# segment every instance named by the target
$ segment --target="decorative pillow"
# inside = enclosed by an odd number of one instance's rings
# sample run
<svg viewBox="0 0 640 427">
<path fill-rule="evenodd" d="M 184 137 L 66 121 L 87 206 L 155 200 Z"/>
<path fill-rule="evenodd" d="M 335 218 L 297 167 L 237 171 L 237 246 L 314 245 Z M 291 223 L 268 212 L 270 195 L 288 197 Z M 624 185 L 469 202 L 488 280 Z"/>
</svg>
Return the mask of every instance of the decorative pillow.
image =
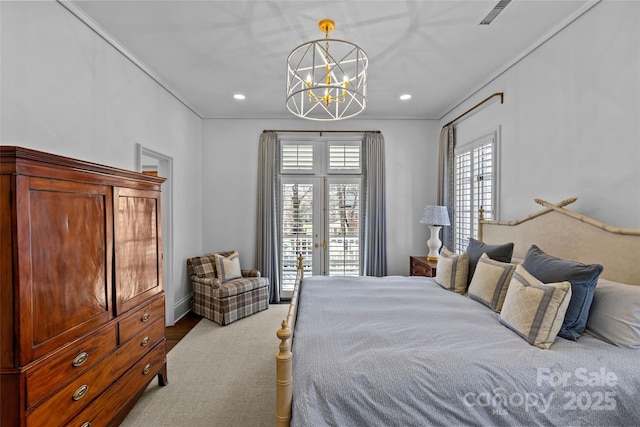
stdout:
<svg viewBox="0 0 640 427">
<path fill-rule="evenodd" d="M 211 254 L 207 254 L 197 257 L 189 258 L 187 261 L 188 266 L 191 268 L 191 273 L 195 275 L 200 278 L 210 278 L 214 276 L 215 264 L 215 256 Z"/>
<path fill-rule="evenodd" d="M 476 270 L 468 290 L 468 296 L 473 299 L 483 304 L 497 312 L 501 311 L 511 278 L 516 266 L 512 264 L 496 261 L 489 258 L 490 257 L 483 253 L 477 264 Z"/>
<path fill-rule="evenodd" d="M 577 340 L 582 334 L 586 326 L 590 308 L 598 278 L 603 269 L 603 265 L 595 264 L 588 265 L 573 261 L 564 260 L 547 254 L 535 245 L 531 245 L 522 264 L 526 270 L 539 280 L 545 283 L 567 281 L 571 282 L 572 296 L 563 325 L 558 335 L 566 339 Z"/>
<path fill-rule="evenodd" d="M 242 276 L 240 265 L 238 252 L 234 251 L 226 257 L 215 253 L 216 267 L 216 274 L 218 279 L 223 283 L 233 279 L 241 278 Z"/>
<path fill-rule="evenodd" d="M 640 349 L 640 286 L 636 286 L 600 279 L 596 288 L 587 323 L 586 331 L 598 338 L 617 346 Z"/>
<path fill-rule="evenodd" d="M 571 285 L 568 281 L 557 283 L 544 284 L 531 275 L 522 265 L 518 265 L 511 279 L 500 315 L 499 321 L 520 336 L 532 345 L 544 349 L 549 349 L 555 340 L 563 322 L 571 296 Z"/>
<path fill-rule="evenodd" d="M 469 264 L 468 283 L 470 284 L 477 265 L 478 261 L 483 253 L 487 254 L 489 258 L 501 262 L 510 263 L 512 257 L 514 245 L 513 243 L 509 243 L 498 245 L 488 245 L 482 242 L 472 238 L 469 238 L 469 242 L 466 251 L 469 257 Z"/>
<path fill-rule="evenodd" d="M 445 247 L 443 247 L 437 262 L 435 281 L 444 288 L 464 295 L 467 288 L 468 260 L 468 256 L 466 253 L 460 254 L 455 254 L 451 252 Z"/>
</svg>

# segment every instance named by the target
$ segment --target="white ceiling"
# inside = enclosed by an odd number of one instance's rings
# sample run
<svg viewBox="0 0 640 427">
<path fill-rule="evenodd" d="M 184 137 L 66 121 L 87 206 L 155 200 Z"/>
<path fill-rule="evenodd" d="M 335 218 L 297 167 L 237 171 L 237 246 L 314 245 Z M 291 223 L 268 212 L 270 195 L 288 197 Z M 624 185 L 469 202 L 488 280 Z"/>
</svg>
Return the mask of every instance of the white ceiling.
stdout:
<svg viewBox="0 0 640 427">
<path fill-rule="evenodd" d="M 478 25 L 499 0 L 383 1 L 379 0 L 323 1 L 299 0 L 278 1 L 156 0 L 130 1 L 75 0 L 63 3 L 105 36 L 120 45 L 155 78 L 202 118 L 293 118 L 285 106 L 286 58 L 292 49 L 307 41 L 325 38 L 316 25 L 319 20 L 325 18 L 335 20 L 336 28 L 330 36 L 358 44 L 369 56 L 367 109 L 357 118 L 377 119 L 386 118 L 439 119 L 454 107 L 597 2 L 593 0 L 513 0 L 491 25 Z M 235 101 L 233 93 L 245 93 L 246 101 Z M 401 93 L 410 93 L 414 96 L 408 101 L 398 100 Z"/>
</svg>

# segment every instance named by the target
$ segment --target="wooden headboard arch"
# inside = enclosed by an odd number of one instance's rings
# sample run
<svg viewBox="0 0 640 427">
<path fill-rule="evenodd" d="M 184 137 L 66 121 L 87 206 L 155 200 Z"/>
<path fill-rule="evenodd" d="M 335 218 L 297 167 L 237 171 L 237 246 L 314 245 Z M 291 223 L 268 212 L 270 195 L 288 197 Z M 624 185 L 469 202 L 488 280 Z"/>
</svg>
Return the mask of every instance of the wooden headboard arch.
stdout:
<svg viewBox="0 0 640 427">
<path fill-rule="evenodd" d="M 608 280 L 640 286 L 640 229 L 615 227 L 565 208 L 565 206 L 578 199 L 574 197 L 555 204 L 539 199 L 533 200 L 546 208 L 520 219 L 512 221 L 492 221 L 480 220 L 479 229 L 479 239 L 489 244 L 496 244 L 508 242 L 514 242 L 514 258 L 523 259 L 530 246 L 535 244 L 546 253 L 561 258 L 586 263 L 596 263 L 604 266 L 601 277 Z"/>
</svg>

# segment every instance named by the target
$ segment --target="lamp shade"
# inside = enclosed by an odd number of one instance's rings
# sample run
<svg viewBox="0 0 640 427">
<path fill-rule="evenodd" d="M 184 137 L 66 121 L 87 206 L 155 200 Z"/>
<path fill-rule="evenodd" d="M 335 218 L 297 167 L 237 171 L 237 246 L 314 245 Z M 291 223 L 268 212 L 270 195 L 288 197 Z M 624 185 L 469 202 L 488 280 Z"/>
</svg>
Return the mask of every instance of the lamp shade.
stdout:
<svg viewBox="0 0 640 427">
<path fill-rule="evenodd" d="M 430 225 L 449 226 L 450 222 L 446 206 L 427 205 L 424 210 L 420 219 L 420 223 Z"/>
</svg>

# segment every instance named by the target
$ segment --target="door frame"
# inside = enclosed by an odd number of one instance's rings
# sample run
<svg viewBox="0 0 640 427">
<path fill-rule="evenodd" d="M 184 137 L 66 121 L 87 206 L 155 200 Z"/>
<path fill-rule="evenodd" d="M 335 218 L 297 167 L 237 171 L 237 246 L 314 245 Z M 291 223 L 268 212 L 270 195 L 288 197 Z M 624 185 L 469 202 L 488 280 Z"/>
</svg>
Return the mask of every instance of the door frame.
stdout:
<svg viewBox="0 0 640 427">
<path fill-rule="evenodd" d="M 143 156 L 149 157 L 158 161 L 158 175 L 167 179 L 162 185 L 161 207 L 162 219 L 163 282 L 165 293 L 165 326 L 173 326 L 175 322 L 175 291 L 173 283 L 173 199 L 172 195 L 173 183 L 173 158 L 144 146 L 136 142 L 134 156 L 135 170 L 141 173 L 143 168 L 142 161 Z"/>
</svg>

